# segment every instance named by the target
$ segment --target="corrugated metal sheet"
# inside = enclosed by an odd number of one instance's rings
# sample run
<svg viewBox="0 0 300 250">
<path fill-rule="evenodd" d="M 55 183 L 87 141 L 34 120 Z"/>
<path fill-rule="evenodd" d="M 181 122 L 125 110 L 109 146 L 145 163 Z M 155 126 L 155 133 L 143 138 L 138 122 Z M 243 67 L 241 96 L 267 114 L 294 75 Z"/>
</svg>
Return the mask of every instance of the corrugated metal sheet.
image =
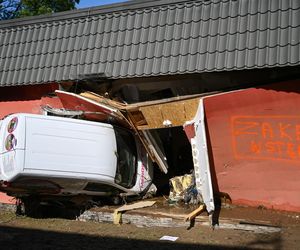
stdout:
<svg viewBox="0 0 300 250">
<path fill-rule="evenodd" d="M 66 20 L 61 16 L 42 22 L 38 22 L 31 18 L 23 25 L 12 23 L 0 23 L 0 86 L 19 85 L 78 79 L 78 75 L 96 73 L 105 73 L 113 79 L 123 78 L 218 71 L 299 65 L 300 61 L 300 0 L 200 0 L 198 1 L 165 1 L 153 1 L 152 4 L 133 1 L 134 8 L 130 7 L 130 2 L 123 8 L 110 8 L 108 12 L 95 13 L 76 16 L 76 12 L 72 12 L 72 18 Z"/>
</svg>

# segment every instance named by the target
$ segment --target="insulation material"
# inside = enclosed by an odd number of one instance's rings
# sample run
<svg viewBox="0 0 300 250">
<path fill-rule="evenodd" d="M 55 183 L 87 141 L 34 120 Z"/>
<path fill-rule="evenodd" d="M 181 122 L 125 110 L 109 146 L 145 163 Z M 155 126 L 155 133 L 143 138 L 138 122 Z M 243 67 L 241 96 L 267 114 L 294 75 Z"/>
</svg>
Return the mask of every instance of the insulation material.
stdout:
<svg viewBox="0 0 300 250">
<path fill-rule="evenodd" d="M 195 182 L 194 175 L 192 174 L 185 174 L 187 175 L 173 177 L 169 180 L 170 188 L 169 200 L 177 202 L 182 201 L 185 203 L 196 204 L 202 202 L 202 198 L 200 194 L 198 193 Z"/>
</svg>

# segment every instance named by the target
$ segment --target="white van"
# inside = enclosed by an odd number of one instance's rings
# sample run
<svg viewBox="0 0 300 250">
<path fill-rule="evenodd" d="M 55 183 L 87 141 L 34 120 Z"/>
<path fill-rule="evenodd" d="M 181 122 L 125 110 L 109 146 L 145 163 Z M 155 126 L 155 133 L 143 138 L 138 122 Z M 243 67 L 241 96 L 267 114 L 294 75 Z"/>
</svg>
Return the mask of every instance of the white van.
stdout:
<svg viewBox="0 0 300 250">
<path fill-rule="evenodd" d="M 1 190 L 12 196 L 20 198 L 29 197 L 37 197 L 42 200 L 46 197 L 54 200 L 60 197 L 66 197 L 82 195 L 93 196 L 120 196 L 138 195 L 146 192 L 152 182 L 152 174 L 153 166 L 138 138 L 133 135 L 129 130 L 108 124 L 83 120 L 41 115 L 19 113 L 8 116 L 0 122 L 0 182 Z"/>
</svg>

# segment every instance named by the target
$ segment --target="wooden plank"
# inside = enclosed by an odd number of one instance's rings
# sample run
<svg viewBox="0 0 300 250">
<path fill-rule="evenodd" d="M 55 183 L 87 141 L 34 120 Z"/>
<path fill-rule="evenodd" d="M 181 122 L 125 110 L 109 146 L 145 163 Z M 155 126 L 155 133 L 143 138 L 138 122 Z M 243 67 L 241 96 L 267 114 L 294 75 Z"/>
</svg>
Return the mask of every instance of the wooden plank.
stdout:
<svg viewBox="0 0 300 250">
<path fill-rule="evenodd" d="M 125 211 L 137 209 L 151 206 L 155 204 L 157 202 L 155 201 L 141 201 L 136 203 L 128 205 L 126 204 L 119 208 L 115 209 L 113 216 L 114 221 L 114 224 L 120 224 L 122 217 L 122 216 L 121 212 L 125 212 Z"/>
<path fill-rule="evenodd" d="M 205 205 L 200 205 L 199 208 L 196 209 L 189 214 L 185 217 L 185 221 L 190 221 L 194 220 L 196 216 L 203 212 L 205 209 Z"/>
<path fill-rule="evenodd" d="M 157 201 L 139 201 L 141 202 L 137 202 L 132 204 L 126 204 L 114 210 L 120 212 L 131 210 L 147 207 L 153 206 L 156 202 Z"/>
</svg>

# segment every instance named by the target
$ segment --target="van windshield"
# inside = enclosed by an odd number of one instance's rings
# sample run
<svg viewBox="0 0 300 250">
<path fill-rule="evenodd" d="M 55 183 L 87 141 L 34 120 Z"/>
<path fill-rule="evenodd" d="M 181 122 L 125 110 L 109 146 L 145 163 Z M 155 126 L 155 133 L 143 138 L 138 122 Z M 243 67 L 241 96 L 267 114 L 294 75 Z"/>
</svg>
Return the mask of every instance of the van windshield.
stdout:
<svg viewBox="0 0 300 250">
<path fill-rule="evenodd" d="M 134 186 L 136 178 L 137 162 L 137 153 L 135 140 L 132 134 L 128 131 L 115 127 L 116 138 L 117 144 L 117 151 L 118 159 L 116 175 L 115 180 L 116 183 L 126 188 L 130 188 Z"/>
</svg>

